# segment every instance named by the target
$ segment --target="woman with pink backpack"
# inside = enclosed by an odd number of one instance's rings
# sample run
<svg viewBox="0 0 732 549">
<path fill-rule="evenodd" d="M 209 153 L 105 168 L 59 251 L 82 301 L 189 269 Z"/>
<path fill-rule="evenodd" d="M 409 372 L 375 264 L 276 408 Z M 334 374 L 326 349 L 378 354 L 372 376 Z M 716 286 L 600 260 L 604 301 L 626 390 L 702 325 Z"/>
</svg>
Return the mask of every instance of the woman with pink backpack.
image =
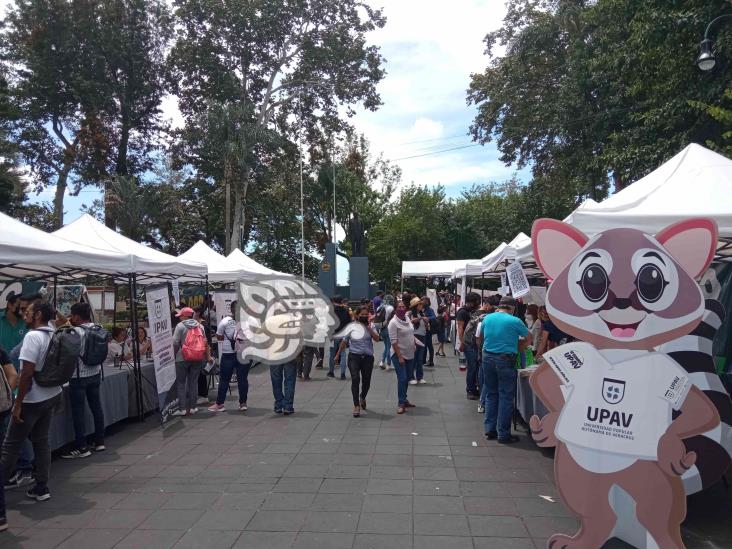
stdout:
<svg viewBox="0 0 732 549">
<path fill-rule="evenodd" d="M 193 318 L 194 310 L 189 307 L 184 307 L 175 315 L 182 320 L 175 328 L 173 335 L 173 346 L 176 353 L 175 359 L 176 371 L 176 385 L 179 403 L 179 411 L 175 414 L 183 416 L 190 414 L 195 414 L 198 410 L 196 406 L 198 389 L 198 377 L 206 361 L 212 362 L 210 348 L 206 339 L 203 326 Z"/>
</svg>

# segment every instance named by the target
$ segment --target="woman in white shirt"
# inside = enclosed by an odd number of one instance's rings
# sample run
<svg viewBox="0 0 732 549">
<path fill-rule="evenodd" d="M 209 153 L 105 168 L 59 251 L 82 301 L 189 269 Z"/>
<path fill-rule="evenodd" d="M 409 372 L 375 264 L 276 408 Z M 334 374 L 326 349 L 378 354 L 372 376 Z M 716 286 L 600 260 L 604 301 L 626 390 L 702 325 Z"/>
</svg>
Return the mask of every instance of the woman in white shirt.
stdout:
<svg viewBox="0 0 732 549">
<path fill-rule="evenodd" d="M 412 370 L 416 348 L 413 325 L 406 317 L 407 307 L 400 300 L 396 306 L 394 313 L 388 324 L 388 329 L 392 350 L 391 360 L 397 376 L 398 402 L 397 414 L 404 414 L 407 408 L 414 407 L 407 399 L 408 379 L 408 371 Z"/>
</svg>

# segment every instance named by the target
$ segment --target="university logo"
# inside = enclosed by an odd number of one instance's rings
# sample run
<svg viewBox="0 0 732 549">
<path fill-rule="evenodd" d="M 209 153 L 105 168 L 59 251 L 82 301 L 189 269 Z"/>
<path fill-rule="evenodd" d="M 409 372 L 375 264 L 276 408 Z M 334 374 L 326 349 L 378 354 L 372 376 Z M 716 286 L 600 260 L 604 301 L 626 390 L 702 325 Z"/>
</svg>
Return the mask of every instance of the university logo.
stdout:
<svg viewBox="0 0 732 549">
<path fill-rule="evenodd" d="M 156 318 L 162 318 L 163 314 L 163 312 L 162 299 L 156 299 L 154 302 L 154 313 Z"/>
<path fill-rule="evenodd" d="M 583 357 L 575 351 L 571 350 L 572 351 L 565 352 L 564 355 L 565 358 L 570 364 L 574 369 L 580 368 L 584 363 Z"/>
<path fill-rule="evenodd" d="M 608 378 L 603 379 L 602 395 L 604 400 L 608 403 L 614 405 L 619 403 L 623 400 L 626 382 L 620 380 L 616 380 Z"/>
<path fill-rule="evenodd" d="M 253 360 L 269 364 L 281 364 L 294 360 L 299 354 L 304 346 L 323 347 L 333 335 L 338 319 L 334 312 L 330 300 L 313 284 L 294 277 L 264 277 L 256 281 L 238 284 L 237 321 L 240 329 L 238 332 L 243 340 L 239 358 L 243 361 Z"/>
</svg>

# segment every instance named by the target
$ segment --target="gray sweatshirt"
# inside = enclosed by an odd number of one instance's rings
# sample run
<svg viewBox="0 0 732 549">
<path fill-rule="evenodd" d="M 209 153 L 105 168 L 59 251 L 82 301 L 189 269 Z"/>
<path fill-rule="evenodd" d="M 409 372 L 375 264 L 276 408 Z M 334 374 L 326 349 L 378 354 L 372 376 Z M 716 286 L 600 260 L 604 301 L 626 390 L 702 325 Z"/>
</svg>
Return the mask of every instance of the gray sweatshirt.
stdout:
<svg viewBox="0 0 732 549">
<path fill-rule="evenodd" d="M 409 320 L 401 320 L 395 315 L 389 323 L 388 328 L 389 337 L 392 344 L 396 343 L 403 357 L 407 360 L 414 358 L 415 354 L 414 328 Z M 389 355 L 394 354 L 392 348 Z"/>
<path fill-rule="evenodd" d="M 184 342 L 188 328 L 192 328 L 198 326 L 203 330 L 203 328 L 195 319 L 187 319 L 187 320 L 180 322 L 175 328 L 173 335 L 173 345 L 175 352 L 175 362 L 184 362 L 184 359 L 182 355 L 182 346 Z"/>
</svg>

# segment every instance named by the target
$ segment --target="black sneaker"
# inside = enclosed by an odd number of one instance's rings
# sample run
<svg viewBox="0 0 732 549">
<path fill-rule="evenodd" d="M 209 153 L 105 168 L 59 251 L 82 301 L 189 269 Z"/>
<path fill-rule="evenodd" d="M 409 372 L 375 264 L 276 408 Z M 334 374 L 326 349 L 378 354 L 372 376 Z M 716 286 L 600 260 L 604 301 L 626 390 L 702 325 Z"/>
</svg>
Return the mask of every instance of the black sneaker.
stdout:
<svg viewBox="0 0 732 549">
<path fill-rule="evenodd" d="M 48 500 L 51 496 L 49 490 L 47 486 L 41 486 L 38 482 L 35 486 L 26 492 L 27 497 L 34 499 L 39 502 Z"/>
<path fill-rule="evenodd" d="M 295 413 L 295 410 L 293 409 L 289 409 L 291 410 L 286 410 L 282 413 L 285 415 L 290 415 Z"/>
<path fill-rule="evenodd" d="M 15 489 L 35 483 L 31 471 L 16 471 L 5 483 L 4 489 L 8 490 L 11 489 Z"/>
<path fill-rule="evenodd" d="M 347 379 L 345 374 L 341 374 L 340 378 L 341 380 L 345 380 Z"/>
<path fill-rule="evenodd" d="M 275 414 L 281 414 L 284 412 L 282 411 L 284 410 L 275 408 L 274 411 Z"/>
<path fill-rule="evenodd" d="M 81 449 L 73 449 L 59 456 L 63 459 L 70 459 L 85 458 L 90 456 L 92 451 L 85 447 Z"/>
<path fill-rule="evenodd" d="M 510 435 L 506 438 L 498 438 L 498 440 L 497 440 L 499 444 L 511 444 L 516 443 L 520 441 L 519 437 L 514 435 Z"/>
<path fill-rule="evenodd" d="M 326 375 L 327 377 L 334 378 L 335 376 L 333 372 L 328 372 Z"/>
<path fill-rule="evenodd" d="M 8 525 L 7 520 L 5 516 L 0 516 L 0 531 L 4 531 L 8 529 Z"/>
<path fill-rule="evenodd" d="M 497 431 L 488 431 L 490 432 L 486 432 L 485 435 L 488 440 L 494 440 L 498 438 L 498 436 Z"/>
</svg>

